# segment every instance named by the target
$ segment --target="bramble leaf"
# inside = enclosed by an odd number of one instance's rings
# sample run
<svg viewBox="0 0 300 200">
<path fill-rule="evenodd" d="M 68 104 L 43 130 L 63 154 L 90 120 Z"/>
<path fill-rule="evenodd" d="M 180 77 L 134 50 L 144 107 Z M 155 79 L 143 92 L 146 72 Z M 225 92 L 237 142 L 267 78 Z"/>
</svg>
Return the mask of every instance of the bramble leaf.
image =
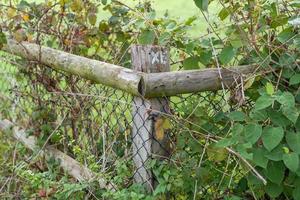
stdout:
<svg viewBox="0 0 300 200">
<path fill-rule="evenodd" d="M 283 161 L 287 168 L 291 170 L 292 172 L 296 172 L 299 167 L 299 155 L 297 153 L 293 152 L 292 153 L 284 154 L 283 157 Z"/>
<path fill-rule="evenodd" d="M 274 100 L 271 96 L 267 95 L 262 95 L 264 96 L 260 96 L 257 100 L 255 104 L 255 109 L 257 110 L 261 110 L 266 108 L 272 105 L 274 101 Z"/>
<path fill-rule="evenodd" d="M 279 196 L 282 192 L 283 191 L 283 187 L 280 185 L 275 184 L 271 182 L 269 182 L 266 187 L 266 192 L 270 197 L 275 198 Z"/>
<path fill-rule="evenodd" d="M 262 132 L 262 126 L 258 124 L 249 124 L 244 127 L 244 132 L 245 140 L 251 143 L 251 144 L 255 144 L 261 136 Z"/>
<path fill-rule="evenodd" d="M 185 70 L 199 69 L 199 57 L 195 56 L 191 56 L 193 57 L 186 58 L 183 62 L 183 66 Z"/>
<path fill-rule="evenodd" d="M 285 168 L 284 164 L 281 162 L 269 162 L 267 168 L 266 170 L 265 168 L 265 174 L 268 179 L 272 182 L 280 185 L 284 178 Z"/>
<path fill-rule="evenodd" d="M 289 83 L 289 85 L 295 85 L 300 83 L 300 74 L 295 74 L 290 78 Z"/>
<path fill-rule="evenodd" d="M 294 94 L 292 94 L 289 92 L 285 92 L 280 95 L 276 97 L 276 99 L 281 105 L 282 103 L 282 106 L 294 107 L 295 105 L 295 99 L 293 95 Z"/>
<path fill-rule="evenodd" d="M 260 148 L 256 149 L 254 149 L 253 154 L 253 162 L 257 165 L 263 168 L 266 168 L 268 163 L 268 159 L 265 157 L 266 151 L 264 149 Z"/>
<path fill-rule="evenodd" d="M 288 145 L 292 150 L 298 154 L 300 154 L 300 134 L 298 133 L 288 132 L 286 135 L 286 140 Z"/>
<path fill-rule="evenodd" d="M 292 107 L 284 106 L 282 108 L 282 113 L 291 121 L 295 124 L 297 121 L 299 114 L 299 113 L 296 108 Z"/>
<path fill-rule="evenodd" d="M 207 0 L 194 0 L 195 3 L 198 8 L 204 11 L 207 11 L 208 9 L 208 5 L 209 1 Z"/>
<path fill-rule="evenodd" d="M 228 116 L 231 120 L 236 121 L 244 121 L 246 117 L 245 113 L 244 113 L 240 111 L 234 111 L 230 113 L 229 112 Z"/>
<path fill-rule="evenodd" d="M 269 151 L 271 151 L 273 149 L 280 143 L 284 136 L 284 132 L 282 128 L 283 127 L 267 127 L 263 130 L 262 139 L 263 143 L 265 148 Z"/>
<path fill-rule="evenodd" d="M 154 31 L 150 30 L 146 30 L 144 31 L 143 31 L 139 37 L 139 43 L 144 45 L 149 44 L 153 44 L 155 39 L 155 35 Z"/>
<path fill-rule="evenodd" d="M 231 46 L 228 46 L 224 48 L 221 52 L 219 56 L 220 61 L 222 64 L 226 64 L 230 62 L 234 57 L 236 53 L 236 49 Z"/>
</svg>

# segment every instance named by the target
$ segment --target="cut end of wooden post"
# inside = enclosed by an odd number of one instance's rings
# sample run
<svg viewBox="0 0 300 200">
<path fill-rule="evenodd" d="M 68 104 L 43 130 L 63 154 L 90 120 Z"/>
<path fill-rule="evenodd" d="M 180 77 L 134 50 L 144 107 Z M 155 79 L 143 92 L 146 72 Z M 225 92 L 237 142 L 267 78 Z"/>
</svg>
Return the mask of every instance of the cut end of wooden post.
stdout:
<svg viewBox="0 0 300 200">
<path fill-rule="evenodd" d="M 142 76 L 138 84 L 138 91 L 141 96 L 144 97 L 146 92 L 145 91 L 145 81 L 143 77 L 144 76 Z"/>
</svg>

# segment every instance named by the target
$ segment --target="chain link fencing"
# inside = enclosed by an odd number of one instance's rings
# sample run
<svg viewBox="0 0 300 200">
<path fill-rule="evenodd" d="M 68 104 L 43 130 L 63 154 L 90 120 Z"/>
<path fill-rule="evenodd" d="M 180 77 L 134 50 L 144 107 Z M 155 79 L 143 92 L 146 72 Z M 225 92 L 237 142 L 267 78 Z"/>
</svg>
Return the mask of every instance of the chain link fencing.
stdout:
<svg viewBox="0 0 300 200">
<path fill-rule="evenodd" d="M 222 121 L 228 111 L 238 109 L 230 104 L 230 91 L 204 92 L 192 94 L 186 94 L 165 98 L 159 98 L 152 101 L 144 100 L 118 90 L 100 85 L 95 85 L 91 82 L 50 69 L 33 62 L 25 62 L 5 53 L 1 54 L 0 75 L 0 117 L 10 119 L 28 130 L 30 134 L 37 136 L 42 147 L 45 143 L 54 146 L 97 173 L 106 174 L 109 181 L 120 188 L 130 187 L 136 181 L 145 185 L 152 191 L 160 182 L 164 173 L 164 169 L 169 167 L 178 173 L 170 175 L 184 180 L 184 185 L 196 193 L 198 199 L 217 199 L 226 194 L 234 194 L 242 191 L 244 176 L 249 172 L 238 157 L 227 152 L 223 149 L 216 148 L 211 144 L 227 135 L 231 127 L 230 122 L 226 123 Z M 156 110 L 157 104 L 161 106 Z"/>
</svg>

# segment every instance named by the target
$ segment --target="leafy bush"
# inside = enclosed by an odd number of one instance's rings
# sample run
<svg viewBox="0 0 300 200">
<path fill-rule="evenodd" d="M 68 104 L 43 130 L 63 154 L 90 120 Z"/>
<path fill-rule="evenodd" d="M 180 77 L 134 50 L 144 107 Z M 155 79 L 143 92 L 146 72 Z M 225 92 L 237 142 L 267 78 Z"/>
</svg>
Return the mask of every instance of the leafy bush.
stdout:
<svg viewBox="0 0 300 200">
<path fill-rule="evenodd" d="M 180 70 L 247 65 L 257 65 L 257 71 L 245 80 L 238 75 L 236 87 L 231 89 L 188 96 L 183 95 L 184 102 L 175 96 L 170 99 L 176 102 L 175 112 L 178 118 L 172 120 L 176 125 L 176 149 L 168 162 L 153 160 L 149 164 L 157 179 L 157 187 L 152 194 L 147 194 L 141 185 L 131 184 L 131 172 L 133 168 L 127 152 L 131 144 L 127 139 L 128 131 L 127 121 L 121 123 L 118 117 L 124 119 L 131 118 L 128 106 L 117 106 L 104 100 L 99 101 L 99 90 L 101 95 L 125 101 L 130 104 L 130 98 L 119 91 L 110 92 L 108 88 L 93 86 L 91 82 L 45 68 L 38 63 L 13 58 L 14 65 L 19 65 L 15 76 L 19 84 L 13 95 L 17 95 L 19 104 L 12 113 L 5 111 L 2 117 L 18 119 L 38 138 L 42 147 L 48 137 L 60 149 L 87 165 L 95 172 L 104 172 L 107 177 L 122 189 L 115 192 L 98 190 L 96 184 L 88 183 L 76 183 L 58 169 L 56 164 L 50 161 L 44 166 L 36 160 L 34 166 L 20 161 L 28 152 L 18 145 L 17 149 L 18 165 L 6 155 L 7 160 L 1 159 L 1 169 L 0 178 L 5 190 L 4 197 L 12 197 L 12 191 L 24 198 L 49 197 L 59 199 L 74 198 L 143 199 L 300 199 L 300 179 L 299 156 L 300 152 L 299 87 L 300 82 L 299 61 L 300 38 L 299 31 L 299 14 L 300 2 L 296 0 L 260 0 L 238 1 L 194 0 L 195 6 L 199 8 L 199 15 L 203 15 L 209 26 L 207 33 L 199 33 L 200 38 L 190 38 L 187 32 L 197 20 L 197 16 L 181 21 L 169 17 L 167 13 L 163 18 L 157 18 L 150 2 L 139 3 L 133 8 L 118 1 L 66 0 L 49 0 L 42 3 L 32 3 L 22 0 L 14 4 L 5 2 L 0 8 L 1 23 L 0 40 L 0 49 L 6 41 L 6 35 L 16 40 L 33 42 L 87 57 L 130 67 L 130 55 L 128 51 L 131 44 L 156 44 L 170 47 L 172 70 Z M 109 119 L 113 126 L 106 128 L 107 138 L 102 137 L 99 131 L 105 122 L 103 118 L 98 117 L 100 112 L 102 117 Z M 98 13 L 100 8 L 109 12 L 111 17 L 107 20 L 100 20 Z M 111 142 L 112 146 L 108 160 L 101 160 L 106 151 L 106 140 Z M 218 3 L 217 17 L 212 17 L 209 4 Z M 75 94 L 93 94 L 94 96 L 76 96 L 60 95 L 65 91 Z M 5 144 L 0 144 L 0 151 L 4 152 L 15 147 Z M 10 178 L 10 173 L 19 176 L 8 185 L 5 181 Z M 56 122 L 63 121 L 60 127 L 56 129 Z M 0 104 L 1 111 L 9 105 Z M 110 116 L 113 111 L 117 111 L 117 116 Z M 111 160 L 121 161 L 116 163 Z"/>
</svg>

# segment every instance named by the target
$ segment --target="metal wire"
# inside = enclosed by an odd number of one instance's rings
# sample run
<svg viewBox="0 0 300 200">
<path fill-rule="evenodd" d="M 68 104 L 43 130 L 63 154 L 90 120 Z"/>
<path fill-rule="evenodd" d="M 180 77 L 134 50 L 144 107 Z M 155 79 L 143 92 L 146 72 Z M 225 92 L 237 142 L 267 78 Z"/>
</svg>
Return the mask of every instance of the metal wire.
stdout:
<svg viewBox="0 0 300 200">
<path fill-rule="evenodd" d="M 235 108 L 227 104 L 230 93 L 216 92 L 205 92 L 193 94 L 186 94 L 172 97 L 149 100 L 139 98 L 115 89 L 91 83 L 73 76 L 69 76 L 45 68 L 33 63 L 28 63 L 28 69 L 20 69 L 8 63 L 0 65 L 0 96 L 1 100 L 0 107 L 0 118 L 13 118 L 27 128 L 33 130 L 34 134 L 45 141 L 58 120 L 66 114 L 65 119 L 50 141 L 50 143 L 75 158 L 80 162 L 98 172 L 110 174 L 111 182 L 122 187 L 128 187 L 135 182 L 145 185 L 152 192 L 158 183 L 157 177 L 153 174 L 150 163 L 154 158 L 160 161 L 167 161 L 168 165 L 179 162 L 184 171 L 186 161 L 193 159 L 196 161 L 195 167 L 189 169 L 191 174 L 196 174 L 200 172 L 197 190 L 202 199 L 218 198 L 225 193 L 234 193 L 245 172 L 237 159 L 231 156 L 218 164 L 210 159 L 207 153 L 207 137 L 221 136 L 228 128 L 228 124 L 218 123 L 218 117 Z M 118 166 L 120 162 L 127 166 L 128 171 L 122 180 L 115 180 L 114 177 L 120 176 Z M 178 145 L 179 137 L 188 137 L 183 145 Z M 157 131 L 160 127 L 163 132 L 163 138 L 159 138 Z M 194 143 L 198 144 L 198 149 L 188 146 Z M 214 175 L 213 179 L 205 179 L 210 173 Z M 187 155 L 185 159 L 180 158 L 181 153 Z M 155 109 L 156 104 L 160 105 L 159 109 Z M 6 54 L 1 57 L 9 59 Z"/>
</svg>

